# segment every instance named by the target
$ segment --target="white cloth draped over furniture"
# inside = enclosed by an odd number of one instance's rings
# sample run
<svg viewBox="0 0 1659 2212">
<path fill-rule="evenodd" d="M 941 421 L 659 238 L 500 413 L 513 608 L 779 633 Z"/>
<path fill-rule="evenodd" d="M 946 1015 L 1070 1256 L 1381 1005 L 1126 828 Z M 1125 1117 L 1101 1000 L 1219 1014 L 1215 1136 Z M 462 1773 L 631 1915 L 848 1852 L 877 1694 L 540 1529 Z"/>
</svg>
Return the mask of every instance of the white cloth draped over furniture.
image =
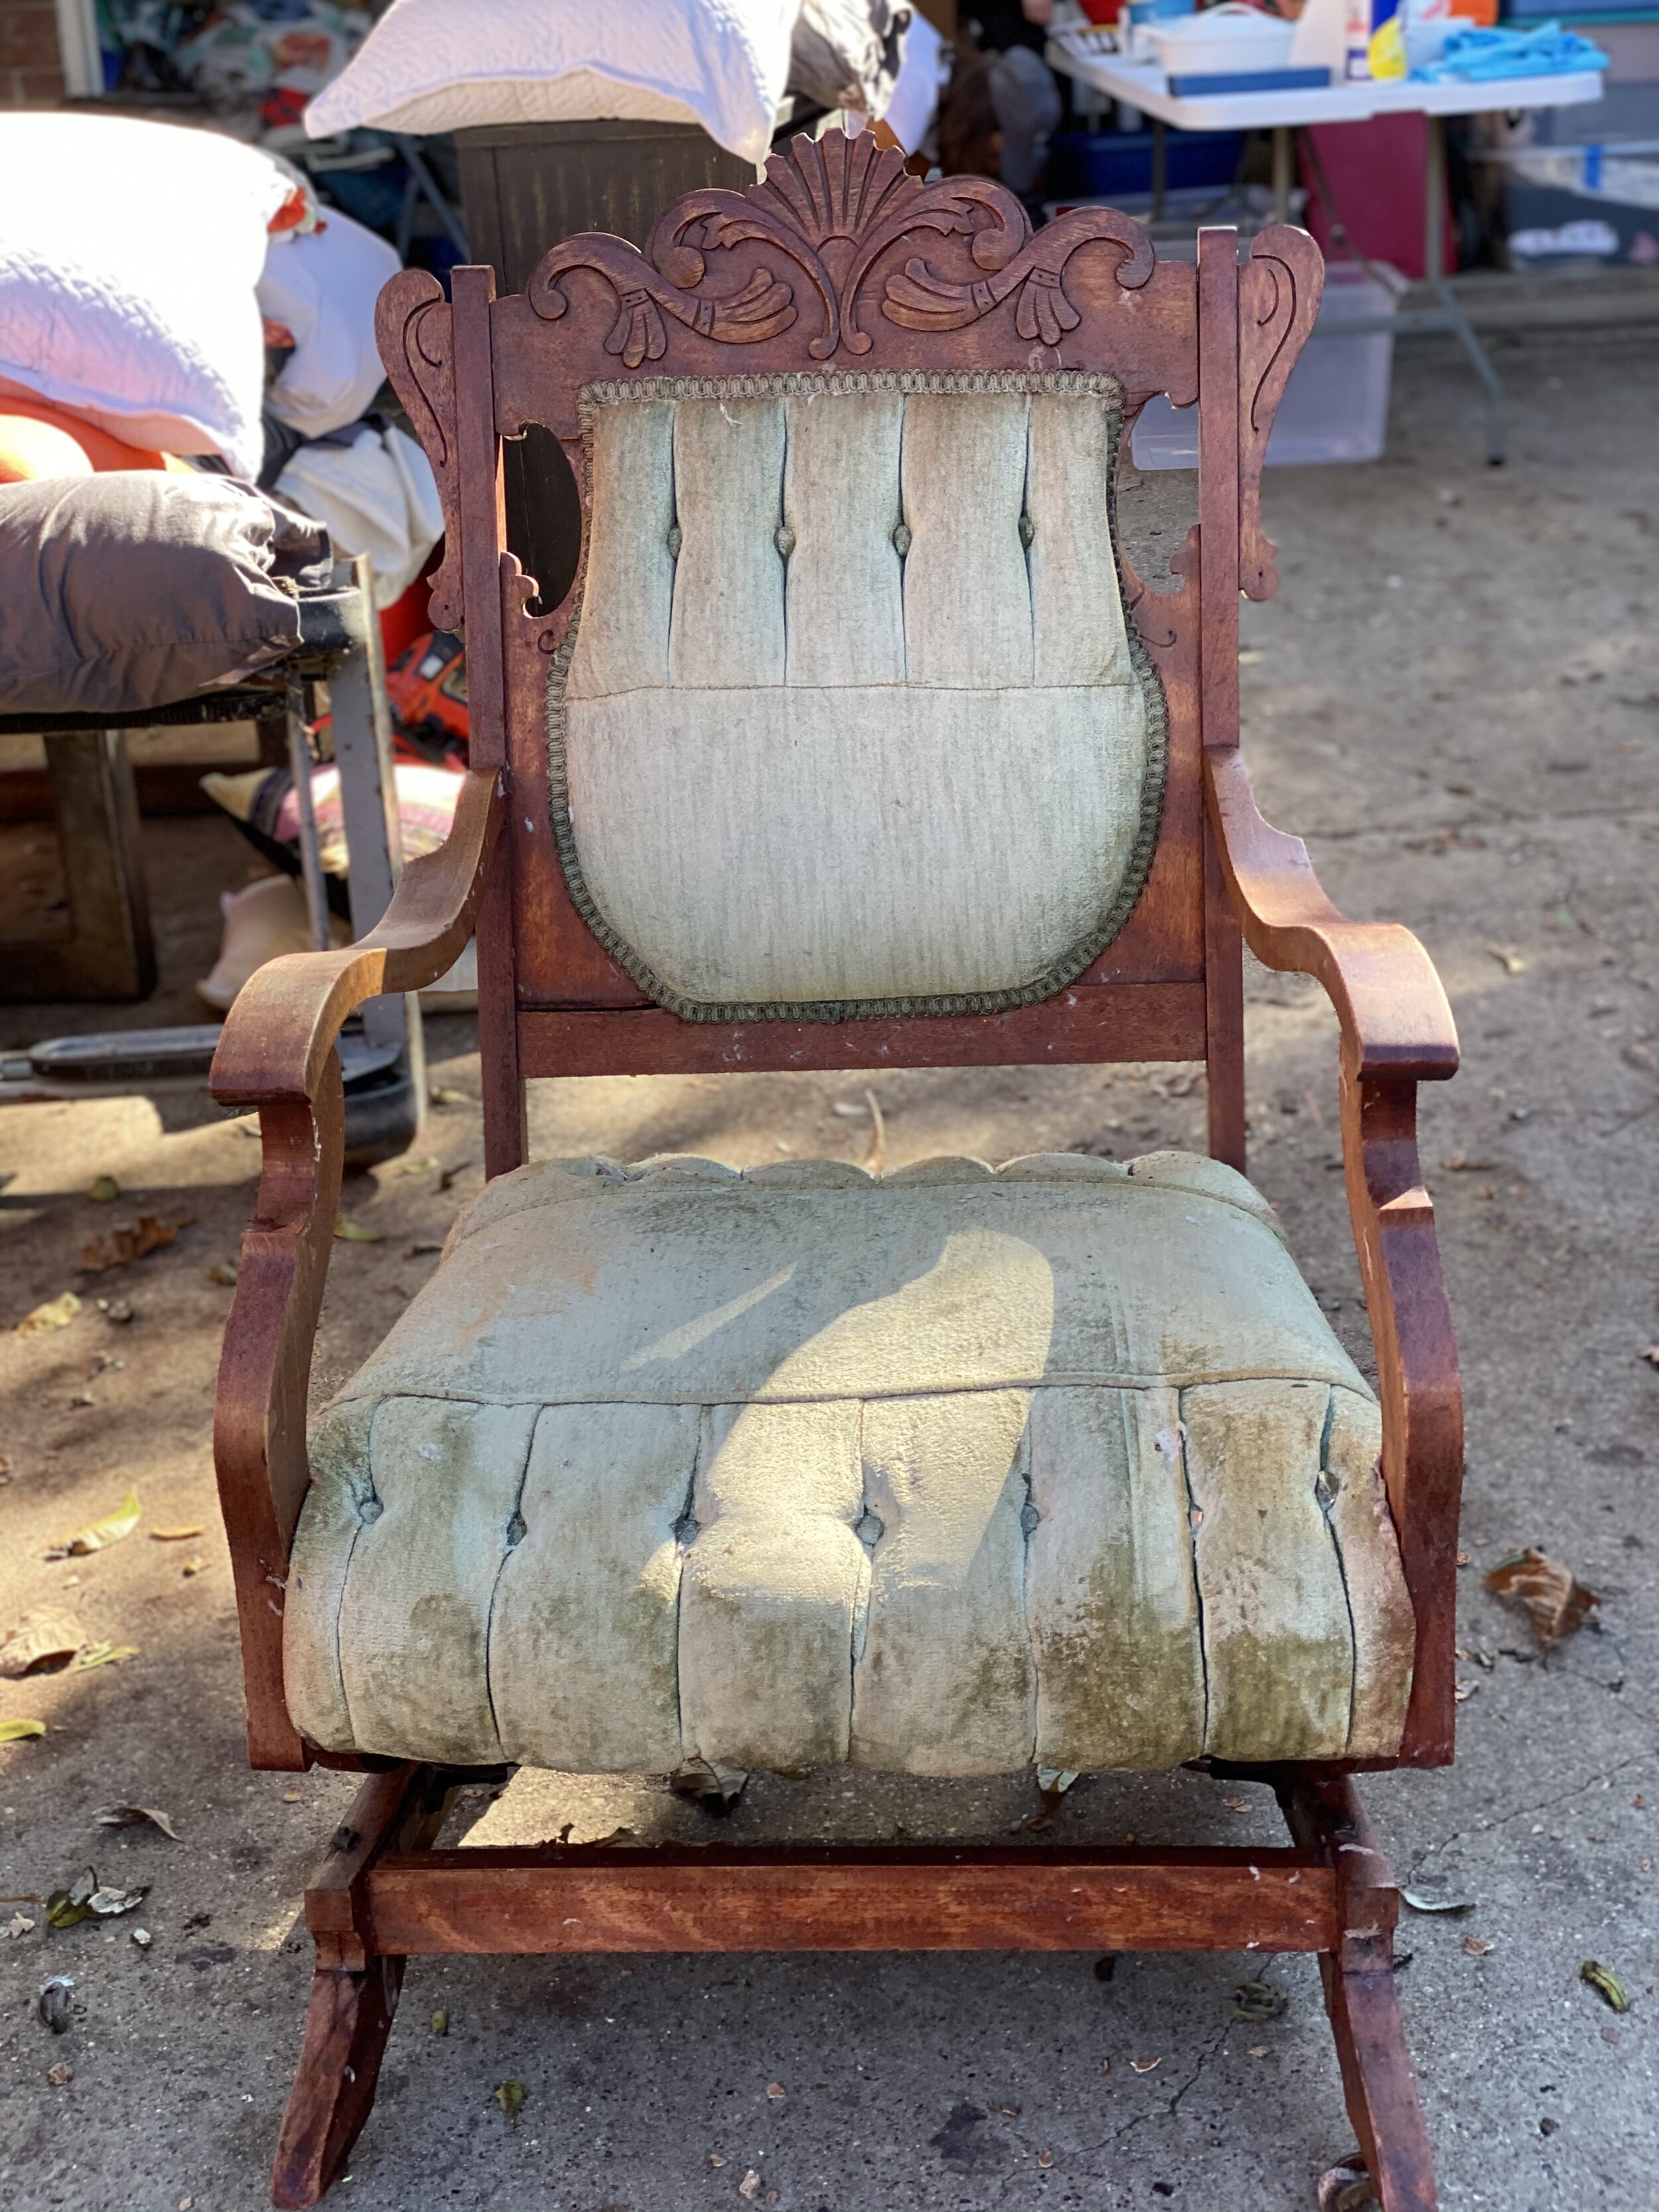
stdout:
<svg viewBox="0 0 1659 2212">
<path fill-rule="evenodd" d="M 416 134 L 501 125 L 615 118 L 699 125 L 720 145 L 759 166 L 765 161 L 787 90 L 800 88 L 830 107 L 843 104 L 880 117 L 898 78 L 909 9 L 889 0 L 629 0 L 626 6 L 594 6 L 590 0 L 394 0 L 345 70 L 307 108 L 306 128 L 314 138 L 364 125 Z"/>
</svg>

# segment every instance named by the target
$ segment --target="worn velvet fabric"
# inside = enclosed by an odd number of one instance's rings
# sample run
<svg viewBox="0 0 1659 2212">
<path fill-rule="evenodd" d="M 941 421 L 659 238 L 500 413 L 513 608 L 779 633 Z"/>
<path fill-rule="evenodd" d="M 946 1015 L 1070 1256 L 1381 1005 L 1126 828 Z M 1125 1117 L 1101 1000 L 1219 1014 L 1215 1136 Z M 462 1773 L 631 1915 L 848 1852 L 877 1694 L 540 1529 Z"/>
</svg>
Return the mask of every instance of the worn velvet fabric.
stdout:
<svg viewBox="0 0 1659 2212">
<path fill-rule="evenodd" d="M 786 1164 L 740 1175 L 705 1160 L 547 1162 L 498 1179 L 460 1218 L 436 1275 L 319 1422 L 286 1595 L 287 1689 L 295 1723 L 319 1747 L 466 1764 L 508 1760 L 575 1771 L 667 1771 L 687 1760 L 793 1771 L 833 1760 L 925 1775 L 1168 1766 L 1206 1753 L 1237 1761 L 1385 1757 L 1398 1749 L 1411 1680 L 1413 1623 L 1378 1470 L 1379 1409 L 1295 1268 L 1267 1205 L 1243 1177 L 1206 1158 L 1162 1152 L 1123 1167 L 1068 1154 L 1012 1163 L 933 1160 L 878 1180 L 838 1163 Z"/>
<path fill-rule="evenodd" d="M 586 390 L 592 520 L 580 611 L 555 665 L 548 707 L 555 837 L 578 910 L 649 994 L 687 1019 L 808 1018 L 994 1010 L 1043 998 L 1075 978 L 1115 936 L 1134 904 L 1155 848 L 1164 778 L 1164 704 L 1158 679 L 1124 611 L 1112 535 L 1110 487 L 1122 401 L 1109 377 L 1071 374 L 775 376 L 704 384 L 646 380 Z"/>
</svg>

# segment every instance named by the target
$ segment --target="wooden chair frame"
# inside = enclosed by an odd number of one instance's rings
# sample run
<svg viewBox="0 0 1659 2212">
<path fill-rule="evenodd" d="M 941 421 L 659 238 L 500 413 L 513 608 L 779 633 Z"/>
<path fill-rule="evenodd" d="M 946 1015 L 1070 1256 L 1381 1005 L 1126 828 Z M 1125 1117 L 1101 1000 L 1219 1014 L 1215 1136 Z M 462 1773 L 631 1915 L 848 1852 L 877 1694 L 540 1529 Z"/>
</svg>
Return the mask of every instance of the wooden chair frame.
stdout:
<svg viewBox="0 0 1659 2212">
<path fill-rule="evenodd" d="M 1323 265 L 1305 233 L 1270 228 L 1240 262 L 1232 230 L 1202 232 L 1196 265 L 1158 261 L 1139 227 L 1110 210 L 1074 210 L 1036 234 L 1012 195 L 979 178 L 921 184 L 869 137 L 798 141 L 749 191 L 696 191 L 664 214 L 644 253 L 613 236 L 568 239 L 545 255 L 523 295 L 496 300 L 489 269 L 455 270 L 452 304 L 428 275 L 404 271 L 380 295 L 380 349 L 436 471 L 448 528 L 432 619 L 467 636 L 473 763 L 447 844 L 410 866 L 380 927 L 350 949 L 278 959 L 253 977 L 228 1020 L 212 1077 L 218 1099 L 261 1114 L 264 1170 L 226 1334 L 216 1420 L 216 1462 L 237 1579 L 252 1765 L 357 1767 L 369 1777 L 305 1903 L 318 1960 L 303 2052 L 276 2161 L 275 2203 L 309 2206 L 328 2188 L 368 2114 L 405 1958 L 416 1953 L 917 1948 L 1310 1950 L 1318 1954 L 1358 2148 L 1385 2212 L 1429 2212 L 1433 2170 L 1395 2004 L 1391 1948 L 1398 1895 L 1342 1765 L 1248 1770 L 1276 1790 L 1292 1833 L 1290 1849 L 854 1848 L 431 1850 L 456 1774 L 318 1752 L 296 1733 L 283 1696 L 282 1602 L 291 1539 L 308 1481 L 305 1403 L 341 1178 L 340 1024 L 364 999 L 434 981 L 477 930 L 487 1173 L 503 1174 L 525 1159 L 524 1079 L 548 1074 L 1203 1060 L 1212 1154 L 1244 1166 L 1242 939 L 1270 967 L 1315 975 L 1338 1012 L 1346 1185 L 1381 1380 L 1384 1478 L 1417 1624 L 1414 1682 L 1399 1758 L 1370 1765 L 1436 1765 L 1452 1758 L 1455 1573 L 1462 1435 L 1455 1342 L 1415 1139 L 1416 1085 L 1455 1072 L 1456 1034 L 1434 968 L 1407 930 L 1345 921 L 1320 890 L 1304 847 L 1257 812 L 1238 743 L 1238 597 L 1268 597 L 1278 582 L 1260 518 L 1260 473 L 1276 405 L 1317 310 Z M 1125 564 L 1126 601 L 1165 684 L 1170 752 L 1161 841 L 1140 901 L 1118 938 L 1079 981 L 1042 1004 L 998 1015 L 730 1026 L 687 1023 L 647 1002 L 578 919 L 559 870 L 546 814 L 545 676 L 580 593 L 533 614 L 534 583 L 504 550 L 502 442 L 541 422 L 562 441 L 586 501 L 577 410 L 580 387 L 625 374 L 698 376 L 860 369 L 1111 371 L 1131 416 L 1156 392 L 1200 409 L 1199 522 L 1175 563 L 1180 590 L 1152 594 Z"/>
</svg>

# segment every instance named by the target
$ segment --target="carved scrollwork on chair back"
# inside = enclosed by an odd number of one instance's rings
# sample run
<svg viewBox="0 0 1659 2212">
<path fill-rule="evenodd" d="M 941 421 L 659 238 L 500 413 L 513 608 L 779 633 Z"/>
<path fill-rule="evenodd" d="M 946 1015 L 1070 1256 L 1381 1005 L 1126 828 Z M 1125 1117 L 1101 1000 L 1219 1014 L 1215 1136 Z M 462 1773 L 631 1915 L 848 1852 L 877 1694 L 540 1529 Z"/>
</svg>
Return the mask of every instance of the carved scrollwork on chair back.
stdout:
<svg viewBox="0 0 1659 2212">
<path fill-rule="evenodd" d="M 1289 377 L 1317 315 L 1322 290 L 1324 263 L 1317 246 L 1307 232 L 1277 225 L 1258 234 L 1239 273 L 1239 429 L 1240 589 L 1253 601 L 1270 598 L 1279 588 L 1273 545 L 1262 530 L 1260 507 L 1261 474 L 1268 438 Z"/>
<path fill-rule="evenodd" d="M 431 581 L 430 617 L 434 628 L 455 632 L 462 628 L 459 475 L 455 425 L 453 312 L 436 278 L 424 270 L 405 270 L 390 280 L 380 294 L 376 307 L 376 335 L 382 362 L 432 465 L 440 495 L 445 525 L 445 555 Z"/>
<path fill-rule="evenodd" d="M 1155 266 L 1152 245 L 1138 223 L 1109 210 L 1075 210 L 1035 236 L 1018 199 L 994 181 L 969 176 L 925 185 L 908 172 L 897 148 L 878 148 L 869 131 L 850 139 L 834 131 L 817 142 L 801 135 L 767 162 L 765 180 L 743 191 L 712 188 L 687 195 L 659 222 L 644 252 L 618 239 L 595 234 L 568 240 L 543 258 L 526 288 L 532 309 L 545 320 L 559 320 L 570 307 L 563 280 L 577 269 L 592 271 L 611 283 L 617 311 L 605 347 L 631 369 L 662 358 L 667 349 L 666 318 L 722 344 L 756 344 L 793 327 L 804 311 L 820 324 L 805 349 L 812 360 L 868 354 L 873 343 L 859 316 L 866 281 L 890 249 L 928 233 L 965 240 L 977 276 L 961 282 L 939 274 L 919 255 L 887 276 L 880 311 L 903 329 L 945 331 L 971 325 L 1017 293 L 1016 326 L 1022 338 L 1053 346 L 1082 319 L 1063 289 L 1065 264 L 1082 245 L 1104 240 L 1121 248 L 1116 282 L 1127 290 L 1146 284 Z M 789 283 L 769 264 L 757 264 L 744 289 L 728 295 L 705 293 L 709 253 L 748 242 L 772 249 L 805 283 Z"/>
</svg>

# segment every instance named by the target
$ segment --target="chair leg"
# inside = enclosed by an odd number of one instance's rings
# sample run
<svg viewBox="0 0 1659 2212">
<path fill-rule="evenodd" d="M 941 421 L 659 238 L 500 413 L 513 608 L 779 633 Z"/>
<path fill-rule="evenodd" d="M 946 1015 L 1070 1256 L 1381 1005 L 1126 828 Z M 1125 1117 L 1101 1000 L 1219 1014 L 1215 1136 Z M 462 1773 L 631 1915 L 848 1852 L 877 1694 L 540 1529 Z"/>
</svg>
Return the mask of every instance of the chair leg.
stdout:
<svg viewBox="0 0 1659 2212">
<path fill-rule="evenodd" d="M 403 1959 L 376 1956 L 362 1973 L 318 1967 L 313 1978 L 301 2056 L 282 2124 L 272 2174 L 272 2203 L 288 2212 L 315 2206 L 337 2179 L 369 2113 L 405 1967 Z"/>
<path fill-rule="evenodd" d="M 301 2059 L 282 2124 L 272 2176 L 272 2203 L 284 2212 L 315 2206 L 337 2178 L 370 2112 L 407 1962 L 375 1951 L 365 1893 L 368 1871 L 383 1852 L 426 1850 L 436 1838 L 458 1778 L 410 1762 L 367 1778 L 306 1893 L 306 1918 L 317 1945 L 317 1957 Z"/>
<path fill-rule="evenodd" d="M 1380 2212 L 1436 2212 L 1437 2203 L 1432 2160 L 1400 2015 L 1392 1953 L 1399 1892 L 1349 1777 L 1295 1769 L 1279 1785 L 1280 1802 L 1295 1839 L 1327 1854 L 1335 1872 L 1342 1936 L 1339 1950 L 1320 1955 L 1325 2000 L 1337 2050 L 1347 2108 Z"/>
<path fill-rule="evenodd" d="M 1335 1958 L 1327 1954 L 1321 1960 L 1327 2008 L 1335 2040 L 1347 2109 L 1382 2212 L 1436 2212 L 1437 2203 L 1431 2156 L 1407 2046 L 1392 1971 L 1344 1972 Z"/>
</svg>

